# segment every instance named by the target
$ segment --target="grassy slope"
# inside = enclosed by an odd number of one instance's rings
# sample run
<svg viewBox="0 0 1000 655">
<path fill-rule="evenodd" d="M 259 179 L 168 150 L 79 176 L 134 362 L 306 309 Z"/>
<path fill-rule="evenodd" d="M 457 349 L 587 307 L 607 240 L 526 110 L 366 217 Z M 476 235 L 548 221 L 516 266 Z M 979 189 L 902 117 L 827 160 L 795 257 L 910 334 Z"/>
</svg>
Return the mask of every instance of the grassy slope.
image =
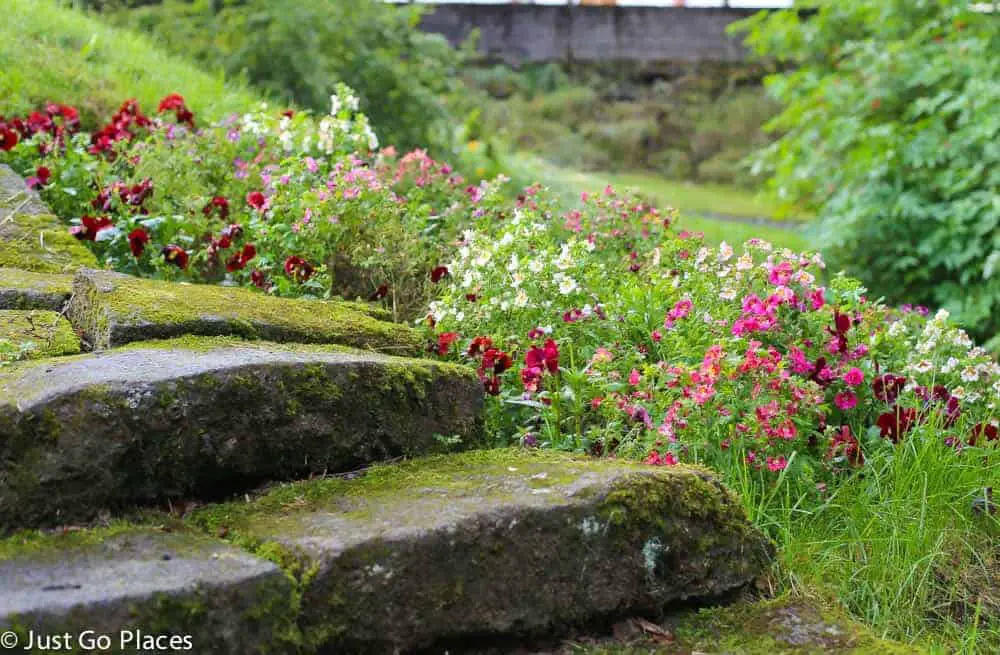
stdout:
<svg viewBox="0 0 1000 655">
<path fill-rule="evenodd" d="M 568 202 L 575 202 L 581 191 L 598 191 L 609 183 L 620 189 L 631 188 L 648 197 L 661 207 L 672 206 L 682 211 L 681 229 L 704 232 L 710 243 L 728 242 L 735 245 L 754 237 L 766 239 L 779 246 L 800 250 L 811 249 L 810 240 L 797 223 L 788 222 L 788 228 L 783 225 L 720 220 L 705 216 L 712 213 L 747 219 L 762 218 L 775 219 L 782 214 L 782 207 L 759 198 L 746 190 L 718 185 L 699 185 L 663 179 L 651 174 L 634 173 L 622 174 L 594 174 L 558 168 L 536 157 L 517 154 L 505 157 L 505 163 L 518 181 L 540 180 Z"/>
<path fill-rule="evenodd" d="M 50 101 L 78 106 L 85 125 L 91 127 L 107 119 L 126 98 L 137 98 L 146 112 L 153 112 L 159 99 L 171 92 L 182 93 L 196 115 L 215 120 L 228 112 L 245 110 L 260 100 L 260 95 L 247 90 L 243 85 L 227 81 L 220 75 L 212 75 L 183 60 L 166 54 L 146 37 L 108 26 L 79 12 L 60 7 L 52 0 L 4 0 L 0 30 L 0 115 L 24 114 Z"/>
</svg>

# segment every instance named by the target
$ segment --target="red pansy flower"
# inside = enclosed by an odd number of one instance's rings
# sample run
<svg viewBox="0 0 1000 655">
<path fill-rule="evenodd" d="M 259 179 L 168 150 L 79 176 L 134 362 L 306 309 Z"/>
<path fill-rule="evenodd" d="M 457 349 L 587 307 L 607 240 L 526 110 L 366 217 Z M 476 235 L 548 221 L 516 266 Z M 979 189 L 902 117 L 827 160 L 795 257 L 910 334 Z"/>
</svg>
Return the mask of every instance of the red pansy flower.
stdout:
<svg viewBox="0 0 1000 655">
<path fill-rule="evenodd" d="M 880 400 L 889 404 L 893 404 L 904 386 L 906 382 L 906 378 L 901 376 L 897 376 L 890 374 L 886 374 L 873 379 L 872 388 L 875 396 Z"/>
<path fill-rule="evenodd" d="M 449 274 L 449 269 L 444 266 L 438 266 L 431 271 L 430 277 L 432 282 L 436 283 Z"/>
<path fill-rule="evenodd" d="M 188 263 L 188 253 L 182 248 L 173 244 L 169 244 L 162 249 L 161 252 L 166 262 L 176 265 L 178 268 L 185 269 Z"/>
<path fill-rule="evenodd" d="M 259 288 L 263 289 L 267 289 L 271 286 L 264 273 L 260 270 L 254 270 L 251 274 L 251 280 L 254 285 Z"/>
<path fill-rule="evenodd" d="M 51 175 L 50 169 L 44 166 L 37 167 L 35 176 L 28 177 L 26 181 L 29 188 L 34 188 L 47 185 L 50 179 Z"/>
<path fill-rule="evenodd" d="M 981 438 L 985 438 L 985 442 L 996 441 L 1000 436 L 1000 430 L 997 425 L 990 423 L 977 423 L 972 429 L 970 437 L 968 442 L 970 446 L 976 446 Z"/>
<path fill-rule="evenodd" d="M 388 295 L 389 288 L 387 284 L 383 283 L 384 284 L 379 285 L 375 292 L 368 299 L 374 301 L 384 298 Z"/>
<path fill-rule="evenodd" d="M 916 421 L 917 417 L 917 413 L 915 409 L 911 408 L 904 408 L 895 407 L 892 411 L 886 412 L 880 415 L 876 420 L 876 424 L 880 429 L 880 436 L 888 439 L 897 444 L 901 438 L 912 428 Z"/>
<path fill-rule="evenodd" d="M 315 272 L 315 268 L 308 262 L 302 258 L 297 256 L 290 256 L 285 260 L 284 269 L 287 275 L 299 282 L 307 281 Z"/>
<path fill-rule="evenodd" d="M 488 336 L 477 336 L 473 338 L 467 351 L 468 357 L 473 357 L 485 352 L 493 347 L 492 339 Z"/>
<path fill-rule="evenodd" d="M 178 122 L 183 124 L 187 124 L 189 127 L 194 128 L 194 115 L 186 106 L 184 98 L 180 94 L 172 93 L 162 99 L 158 107 L 158 113 L 163 113 L 167 111 L 174 111 Z"/>
<path fill-rule="evenodd" d="M 129 233 L 128 238 L 129 246 L 133 256 L 137 258 L 141 256 L 144 250 L 146 244 L 150 242 L 150 237 L 148 233 L 145 229 L 140 227 L 135 229 Z"/>
<path fill-rule="evenodd" d="M 0 125 L 0 150 L 9 151 L 13 149 L 19 142 L 19 137 L 17 131 L 5 125 Z"/>
<path fill-rule="evenodd" d="M 458 333 L 454 332 L 444 332 L 439 335 L 436 348 L 435 350 L 439 356 L 443 356 L 447 354 L 451 346 L 459 337 Z"/>
<path fill-rule="evenodd" d="M 112 220 L 106 216 L 101 216 L 97 217 L 86 215 L 81 218 L 81 224 L 70 228 L 70 232 L 76 239 L 93 241 L 96 240 L 98 232 L 113 226 Z"/>
</svg>

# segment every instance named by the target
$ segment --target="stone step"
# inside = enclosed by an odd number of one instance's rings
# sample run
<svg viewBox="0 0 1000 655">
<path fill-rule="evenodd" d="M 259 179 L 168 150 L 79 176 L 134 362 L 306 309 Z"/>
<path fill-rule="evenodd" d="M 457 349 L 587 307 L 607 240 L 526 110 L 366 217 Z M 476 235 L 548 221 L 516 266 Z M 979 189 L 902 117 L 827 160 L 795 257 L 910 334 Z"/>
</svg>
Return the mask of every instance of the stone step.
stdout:
<svg viewBox="0 0 1000 655">
<path fill-rule="evenodd" d="M 72 290 L 72 276 L 55 274 L 38 273 L 11 268 L 0 268 L 0 309 L 45 309 L 53 311 L 61 311 L 70 297 Z"/>
<path fill-rule="evenodd" d="M 286 652 L 280 635 L 294 634 L 296 653 L 395 653 L 427 648 L 439 653 L 493 640 L 551 636 L 610 618 L 656 614 L 677 602 L 716 597 L 744 587 L 763 572 L 774 552 L 769 542 L 747 519 L 740 503 L 706 470 L 686 467 L 658 468 L 609 460 L 581 460 L 562 455 L 500 450 L 431 457 L 395 465 L 377 466 L 357 478 L 327 478 L 276 486 L 253 499 L 196 508 L 183 520 L 188 529 L 222 537 L 250 553 L 279 563 L 293 582 L 286 603 L 264 595 L 258 608 L 226 607 L 216 597 L 270 574 L 270 569 L 235 556 L 231 580 L 207 566 L 199 549 L 175 580 L 166 573 L 174 560 L 137 565 L 131 552 L 109 555 L 115 575 L 104 579 L 91 564 L 59 555 L 59 536 L 40 555 L 28 537 L 0 539 L 0 586 L 8 590 L 0 604 L 0 626 L 79 632 L 91 617 L 103 611 L 100 631 L 116 634 L 120 629 L 204 633 L 211 626 L 211 648 L 194 643 L 194 652 L 231 653 Z M 170 597 L 170 607 L 197 607 L 197 622 L 173 625 L 168 619 L 133 617 L 120 610 L 136 597 L 147 598 L 157 587 Z M 239 619 L 270 625 L 275 638 L 244 641 Z M 121 581 L 123 571 L 141 571 L 144 565 L 165 573 Z M 277 630 L 290 607 L 294 612 L 294 630 Z"/>
<path fill-rule="evenodd" d="M 17 636 L 16 650 L 31 652 L 131 652 L 262 653 L 261 645 L 275 643 L 295 620 L 291 580 L 277 565 L 220 541 L 191 534 L 171 534 L 145 529 L 127 529 L 29 538 L 25 544 L 9 544 L 0 554 L 0 577 L 0 631 L 11 631 Z M 12 651 L 16 648 L 8 641 L 3 645 Z"/>
<path fill-rule="evenodd" d="M 378 320 L 371 315 L 378 310 L 360 311 L 360 304 L 331 301 L 299 300 L 276 297 L 248 289 L 207 285 L 184 284 L 142 279 L 112 272 L 84 269 L 74 278 L 74 294 L 68 306 L 68 316 L 93 350 L 101 350 L 136 341 L 170 338 L 185 335 L 216 336 L 235 336 L 281 342 L 338 344 L 402 355 L 418 355 L 424 348 L 424 343 L 417 332 L 403 325 Z"/>
<path fill-rule="evenodd" d="M 12 268 L 47 273 L 71 273 L 81 267 L 97 265 L 95 257 L 87 248 L 70 235 L 67 226 L 60 221 L 39 198 L 36 192 L 27 187 L 24 180 L 6 165 L 0 164 L 0 268 Z"/>
<path fill-rule="evenodd" d="M 287 345 L 222 338 L 189 338 L 136 344 L 107 352 L 23 362 L 0 368 L 0 534 L 13 528 L 87 519 L 98 511 L 192 495 L 210 497 L 245 489 L 266 480 L 286 480 L 312 473 L 343 471 L 393 457 L 425 453 L 441 446 L 435 435 L 458 436 L 465 445 L 477 443 L 481 432 L 482 385 L 472 370 L 450 364 L 398 358 L 332 346 Z"/>
<path fill-rule="evenodd" d="M 0 310 L 0 362 L 6 358 L 19 359 L 50 357 L 80 353 L 80 341 L 69 322 L 57 312 L 44 310 Z"/>
</svg>

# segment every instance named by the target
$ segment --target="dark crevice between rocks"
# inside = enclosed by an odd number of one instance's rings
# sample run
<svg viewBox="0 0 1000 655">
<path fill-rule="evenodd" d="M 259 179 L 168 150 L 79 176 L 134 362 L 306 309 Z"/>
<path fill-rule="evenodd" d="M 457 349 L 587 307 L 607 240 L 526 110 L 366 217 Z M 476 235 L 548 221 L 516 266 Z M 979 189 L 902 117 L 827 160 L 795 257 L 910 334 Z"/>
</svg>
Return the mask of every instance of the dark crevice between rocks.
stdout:
<svg viewBox="0 0 1000 655">
<path fill-rule="evenodd" d="M 658 623 L 669 623 L 674 619 L 707 607 L 728 606 L 751 596 L 751 585 L 746 585 L 723 594 L 673 601 L 655 611 L 612 612 L 588 618 L 585 623 L 567 624 L 555 626 L 545 633 L 513 634 L 470 634 L 439 639 L 422 648 L 402 652 L 411 655 L 440 655 L 445 652 L 451 655 L 525 655 L 557 652 L 569 642 L 583 638 L 598 639 L 610 638 L 615 625 L 628 619 L 641 618 Z M 371 649 L 373 644 L 337 644 L 336 648 L 319 650 L 320 655 L 332 655 L 347 652 L 381 652 Z"/>
</svg>

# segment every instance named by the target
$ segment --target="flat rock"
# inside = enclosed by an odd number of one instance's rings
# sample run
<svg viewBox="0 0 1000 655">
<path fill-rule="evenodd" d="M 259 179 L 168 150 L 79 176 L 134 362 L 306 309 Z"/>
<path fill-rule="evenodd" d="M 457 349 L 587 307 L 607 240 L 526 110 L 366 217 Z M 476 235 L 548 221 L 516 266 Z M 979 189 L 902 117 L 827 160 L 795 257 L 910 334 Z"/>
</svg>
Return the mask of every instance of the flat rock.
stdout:
<svg viewBox="0 0 1000 655">
<path fill-rule="evenodd" d="M 303 572 L 301 625 L 305 639 L 323 652 L 390 653 L 426 648 L 439 652 L 481 641 L 561 634 L 568 629 L 612 617 L 650 614 L 678 601 L 716 597 L 742 587 L 762 573 L 773 553 L 771 543 L 748 521 L 741 505 L 708 470 L 681 467 L 657 468 L 606 460 L 577 460 L 556 455 L 520 456 L 510 451 L 477 451 L 378 468 L 357 480 L 320 480 L 281 486 L 250 503 L 232 503 L 196 511 L 192 520 L 202 527 L 282 554 L 290 570 Z"/>
<path fill-rule="evenodd" d="M 0 309 L 45 309 L 60 312 L 68 300 L 72 291 L 72 277 L 68 275 L 38 273 L 10 268 L 0 268 Z"/>
<path fill-rule="evenodd" d="M 0 561 L 0 631 L 12 630 L 18 637 L 18 649 L 28 647 L 31 641 L 69 633 L 71 641 L 46 650 L 90 652 L 84 631 L 110 636 L 113 652 L 144 652 L 249 653 L 272 652 L 294 618 L 289 578 L 275 565 L 224 543 L 192 536 L 134 530 L 76 546 L 74 536 L 49 538 L 42 548 Z M 191 640 L 187 648 L 183 642 L 171 646 L 162 637 L 158 646 L 144 646 L 145 640 L 159 635 Z"/>
<path fill-rule="evenodd" d="M 78 273 L 74 281 L 74 294 L 68 308 L 68 317 L 92 349 L 101 350 L 136 341 L 168 338 L 186 335 L 214 336 L 221 335 L 282 342 L 339 344 L 393 354 L 418 355 L 424 345 L 417 332 L 403 325 L 381 321 L 360 310 L 356 303 L 347 304 L 334 301 L 299 300 L 275 297 L 248 289 L 207 285 L 183 284 L 142 279 L 106 271 L 84 270 Z"/>
<path fill-rule="evenodd" d="M 7 267 L 36 272 L 59 273 L 75 272 L 78 268 L 97 265 L 95 257 L 86 247 L 69 234 L 68 227 L 56 218 L 33 190 L 28 189 L 23 179 L 7 166 L 0 164 L 0 268 Z"/>
<path fill-rule="evenodd" d="M 80 353 L 80 341 L 65 318 L 56 312 L 44 310 L 0 310 L 0 362 L 6 355 L 12 359 L 49 357 L 76 354 Z"/>
<path fill-rule="evenodd" d="M 0 369 L 0 534 L 6 529 L 86 519 L 101 510 L 185 496 L 211 497 L 242 490 L 266 480 L 284 480 L 319 472 L 349 470 L 384 459 L 433 451 L 441 445 L 434 435 L 459 436 L 463 444 L 476 444 L 481 432 L 482 385 L 472 371 L 463 367 L 424 360 L 403 359 L 331 346 L 295 346 L 221 338 L 189 338 L 171 341 L 142 343 L 107 352 L 17 363 Z"/>
</svg>

